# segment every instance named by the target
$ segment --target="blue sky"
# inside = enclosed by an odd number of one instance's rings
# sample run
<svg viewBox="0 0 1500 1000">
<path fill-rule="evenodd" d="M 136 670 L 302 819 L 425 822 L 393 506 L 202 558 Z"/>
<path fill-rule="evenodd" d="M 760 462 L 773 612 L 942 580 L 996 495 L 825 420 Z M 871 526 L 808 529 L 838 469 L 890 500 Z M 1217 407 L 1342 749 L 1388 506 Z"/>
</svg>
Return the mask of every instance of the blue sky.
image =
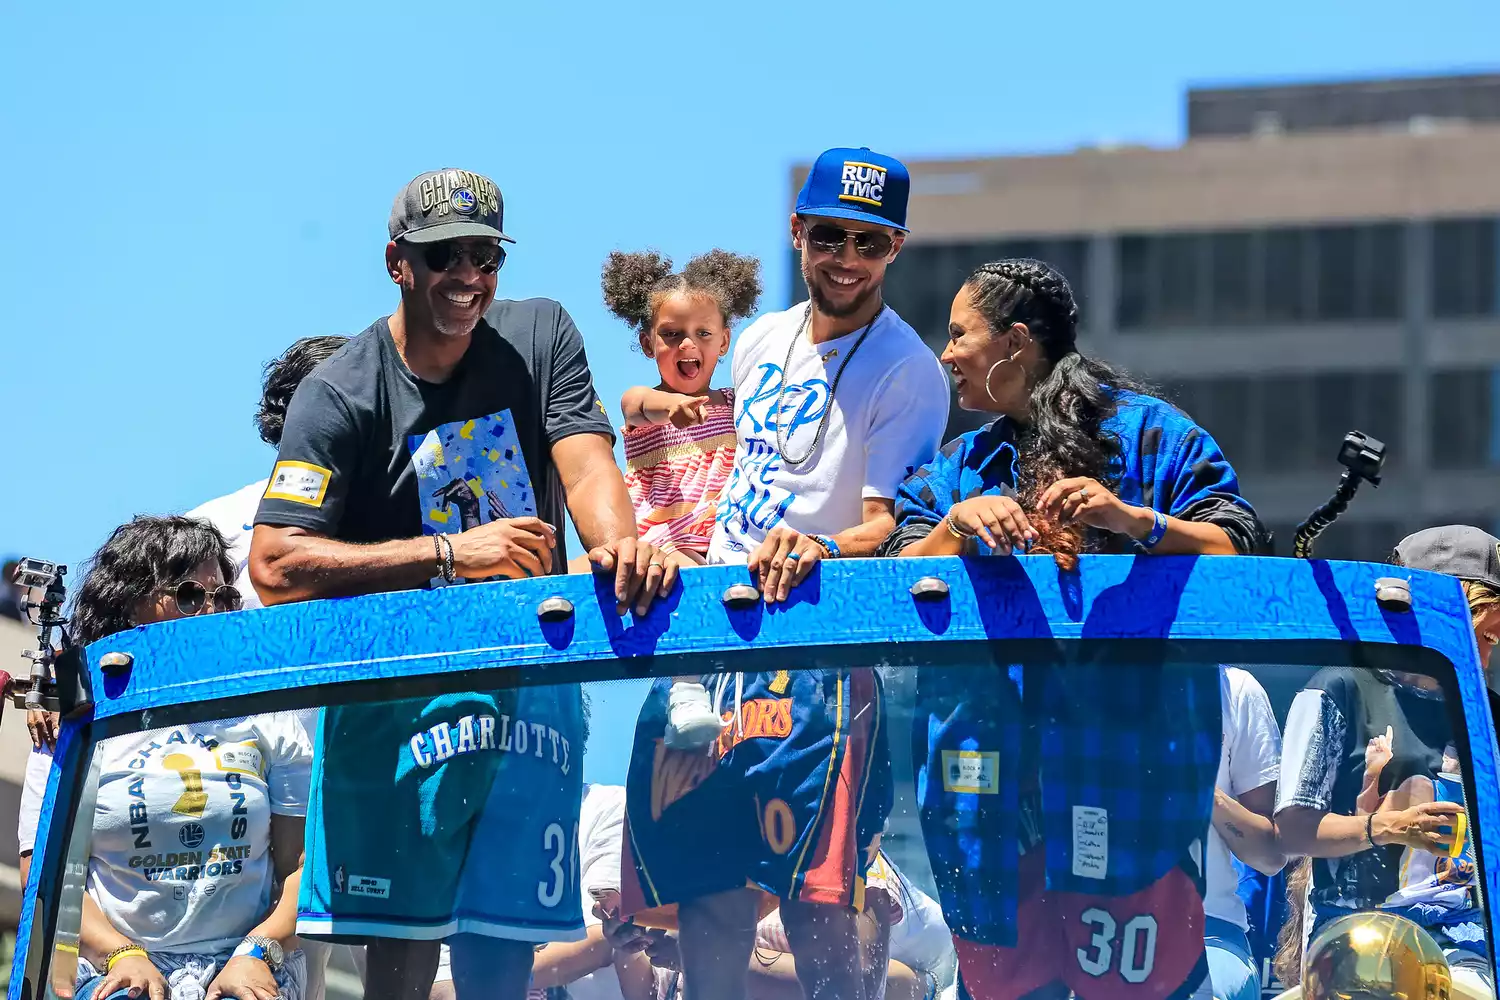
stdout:
<svg viewBox="0 0 1500 1000">
<path fill-rule="evenodd" d="M 0 170 L 9 238 L 0 242 L 4 329 L 0 384 L 6 427 L 0 441 L 0 549 L 80 563 L 112 527 L 137 512 L 181 511 L 265 475 L 272 457 L 251 428 L 262 363 L 302 335 L 357 332 L 395 305 L 382 265 L 385 220 L 396 191 L 419 171 L 454 165 L 493 176 L 506 197 L 506 230 L 518 240 L 500 280 L 501 295 L 557 297 L 583 329 L 601 393 L 609 402 L 653 373 L 600 303 L 598 269 L 609 249 L 657 247 L 680 259 L 714 246 L 761 255 L 767 266 L 767 305 L 783 305 L 788 287 L 785 217 L 790 166 L 831 145 L 865 145 L 906 157 L 1054 151 L 1113 140 L 1171 145 L 1182 138 L 1186 86 L 1494 69 L 1500 9 L 1492 0 L 1454 0 L 1423 16 L 1391 0 L 1349 4 L 1269 1 L 1227 9 L 1199 3 L 762 3 L 746 6 L 699 2 L 410 5 L 369 2 L 217 4 L 8 4 L 0 20 Z"/>
</svg>

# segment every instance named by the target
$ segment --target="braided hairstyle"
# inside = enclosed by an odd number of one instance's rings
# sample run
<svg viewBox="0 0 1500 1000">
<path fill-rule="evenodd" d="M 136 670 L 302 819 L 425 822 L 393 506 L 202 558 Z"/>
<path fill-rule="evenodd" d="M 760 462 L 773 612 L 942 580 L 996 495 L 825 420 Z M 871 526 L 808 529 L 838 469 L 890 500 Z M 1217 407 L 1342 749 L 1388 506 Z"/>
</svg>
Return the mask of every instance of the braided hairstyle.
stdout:
<svg viewBox="0 0 1500 1000">
<path fill-rule="evenodd" d="M 1147 387 L 1121 370 L 1077 352 L 1079 309 L 1068 280 L 1052 266 L 1032 258 L 1009 258 L 981 265 L 967 279 L 974 308 L 985 318 L 993 335 L 1001 335 L 1014 324 L 1025 324 L 1048 364 L 1047 372 L 1029 389 L 1028 426 L 1020 438 L 1020 501 L 1041 538 L 1034 551 L 1051 551 L 1064 568 L 1072 568 L 1084 544 L 1085 528 L 1076 524 L 1052 524 L 1032 513 L 1042 493 L 1058 479 L 1078 476 L 1094 478 L 1113 490 L 1117 484 L 1110 479 L 1111 462 L 1120 454 L 1120 442 L 1101 432 L 1102 423 L 1116 412 L 1115 394 L 1122 390 L 1146 392 Z"/>
<path fill-rule="evenodd" d="M 707 295 L 714 300 L 727 327 L 733 320 L 753 315 L 762 290 L 760 262 L 755 257 L 737 255 L 720 249 L 715 249 L 691 259 L 681 272 L 672 272 L 672 259 L 655 251 L 611 252 L 604 266 L 601 281 L 606 307 L 643 336 L 650 333 L 661 303 L 670 295 L 680 293 Z"/>
</svg>

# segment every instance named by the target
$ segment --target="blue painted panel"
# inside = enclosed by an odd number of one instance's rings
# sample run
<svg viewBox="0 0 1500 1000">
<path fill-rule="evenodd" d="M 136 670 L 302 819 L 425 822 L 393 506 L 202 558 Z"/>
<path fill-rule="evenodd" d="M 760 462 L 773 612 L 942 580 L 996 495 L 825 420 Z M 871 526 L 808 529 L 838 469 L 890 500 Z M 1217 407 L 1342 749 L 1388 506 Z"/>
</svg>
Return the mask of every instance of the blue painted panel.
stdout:
<svg viewBox="0 0 1500 1000">
<path fill-rule="evenodd" d="M 730 610 L 720 601 L 725 587 L 748 580 L 744 568 L 702 568 L 684 573 L 684 586 L 642 618 L 616 615 L 606 580 L 574 576 L 332 600 L 148 626 L 113 636 L 88 648 L 96 719 L 235 698 L 242 712 L 260 710 L 246 697 L 363 680 L 405 680 L 485 669 L 514 670 L 518 681 L 536 682 L 551 670 L 587 664 L 592 678 L 679 674 L 741 651 L 861 645 L 885 648 L 894 662 L 924 662 L 924 647 L 940 659 L 939 643 L 990 640 L 1320 641 L 1425 647 L 1453 664 L 1470 741 L 1477 822 L 1488 898 L 1500 891 L 1500 851 L 1484 851 L 1484 839 L 1500 827 L 1500 783 L 1493 723 L 1462 591 L 1454 579 L 1382 565 L 1231 557 L 1084 556 L 1077 573 L 1062 574 L 1048 555 L 1008 559 L 853 560 L 825 563 L 785 607 Z M 1410 578 L 1414 609 L 1409 615 L 1384 612 L 1375 602 L 1375 579 L 1399 574 Z M 63 830 L 38 839 L 42 884 L 55 894 Z M 545 624 L 537 621 L 537 604 L 554 595 L 568 598 L 577 610 L 569 621 Z M 946 601 L 919 604 L 907 589 L 924 575 L 944 580 L 951 591 Z M 135 664 L 127 677 L 106 677 L 96 665 L 104 652 L 129 652 Z M 10 996 L 18 997 L 26 954 L 18 945 Z M 87 737 L 86 722 L 65 725 L 69 744 Z M 27 942 L 33 910 L 26 906 L 17 942 Z M 339 696 L 325 689 L 305 705 Z"/>
</svg>

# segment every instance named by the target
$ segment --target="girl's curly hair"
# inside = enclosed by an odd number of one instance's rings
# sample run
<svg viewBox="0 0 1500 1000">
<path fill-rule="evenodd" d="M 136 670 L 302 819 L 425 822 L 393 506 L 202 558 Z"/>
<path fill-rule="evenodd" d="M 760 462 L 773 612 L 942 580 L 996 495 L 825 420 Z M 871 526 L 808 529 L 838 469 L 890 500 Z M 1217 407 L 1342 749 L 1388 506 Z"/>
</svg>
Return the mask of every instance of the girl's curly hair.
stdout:
<svg viewBox="0 0 1500 1000">
<path fill-rule="evenodd" d="M 671 294 L 685 292 L 708 295 L 716 302 L 725 324 L 753 314 L 762 290 L 760 262 L 755 258 L 715 249 L 691 259 L 681 272 L 673 272 L 671 259 L 656 251 L 612 252 L 604 265 L 601 282 L 605 304 L 612 313 L 641 333 L 650 331 L 662 301 Z"/>
</svg>

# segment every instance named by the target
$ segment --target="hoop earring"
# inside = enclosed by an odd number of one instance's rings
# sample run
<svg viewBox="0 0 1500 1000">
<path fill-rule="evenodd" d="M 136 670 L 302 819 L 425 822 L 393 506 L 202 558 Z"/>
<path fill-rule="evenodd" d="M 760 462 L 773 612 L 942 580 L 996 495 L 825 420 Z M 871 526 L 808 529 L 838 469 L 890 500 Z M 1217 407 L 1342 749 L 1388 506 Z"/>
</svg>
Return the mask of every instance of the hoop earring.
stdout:
<svg viewBox="0 0 1500 1000">
<path fill-rule="evenodd" d="M 1025 346 L 1007 358 L 1002 359 L 991 366 L 986 376 L 985 385 L 986 394 L 992 402 L 998 403 L 1000 402 L 993 394 L 991 390 L 991 381 L 994 371 L 1004 364 L 1013 362 L 1025 351 Z"/>
</svg>

